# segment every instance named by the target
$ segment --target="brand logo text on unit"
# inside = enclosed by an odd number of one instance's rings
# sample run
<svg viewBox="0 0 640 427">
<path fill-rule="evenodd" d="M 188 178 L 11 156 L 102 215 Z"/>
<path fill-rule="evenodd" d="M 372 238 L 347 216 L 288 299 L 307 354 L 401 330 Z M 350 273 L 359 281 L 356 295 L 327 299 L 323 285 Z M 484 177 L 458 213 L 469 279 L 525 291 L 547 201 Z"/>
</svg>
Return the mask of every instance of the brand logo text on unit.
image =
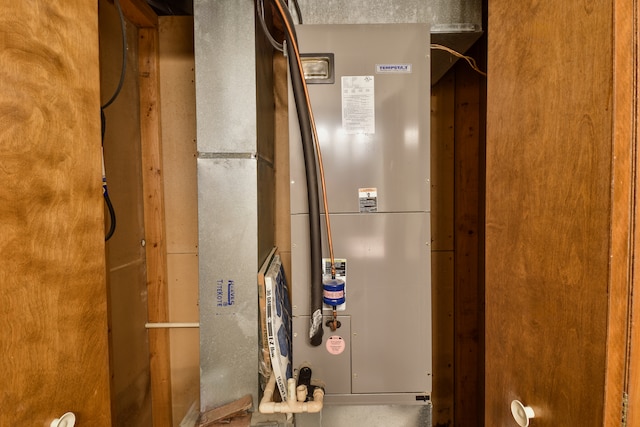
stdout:
<svg viewBox="0 0 640 427">
<path fill-rule="evenodd" d="M 412 73 L 412 68 L 411 64 L 376 64 L 376 73 Z"/>
</svg>

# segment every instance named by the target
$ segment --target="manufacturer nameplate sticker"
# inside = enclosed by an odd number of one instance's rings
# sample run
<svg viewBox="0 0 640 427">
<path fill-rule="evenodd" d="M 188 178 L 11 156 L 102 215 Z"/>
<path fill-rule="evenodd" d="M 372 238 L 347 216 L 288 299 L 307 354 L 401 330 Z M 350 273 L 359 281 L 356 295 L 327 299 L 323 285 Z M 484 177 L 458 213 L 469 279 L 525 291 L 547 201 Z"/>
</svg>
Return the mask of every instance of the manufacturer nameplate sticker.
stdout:
<svg viewBox="0 0 640 427">
<path fill-rule="evenodd" d="M 395 74 L 400 73 L 407 74 L 412 72 L 412 64 L 376 64 L 376 73 L 380 74 L 391 73 Z"/>
</svg>

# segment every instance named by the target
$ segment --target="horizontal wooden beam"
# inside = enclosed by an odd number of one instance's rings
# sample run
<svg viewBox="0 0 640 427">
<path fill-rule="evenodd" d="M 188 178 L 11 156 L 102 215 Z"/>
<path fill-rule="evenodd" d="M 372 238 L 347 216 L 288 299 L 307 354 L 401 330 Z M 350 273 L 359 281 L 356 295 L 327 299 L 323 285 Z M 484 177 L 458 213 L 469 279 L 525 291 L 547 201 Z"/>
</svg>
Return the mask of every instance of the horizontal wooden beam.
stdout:
<svg viewBox="0 0 640 427">
<path fill-rule="evenodd" d="M 120 4 L 123 12 L 127 19 L 137 27 L 140 28 L 157 28 L 158 24 L 158 17 L 154 10 L 143 0 L 120 0 Z"/>
</svg>

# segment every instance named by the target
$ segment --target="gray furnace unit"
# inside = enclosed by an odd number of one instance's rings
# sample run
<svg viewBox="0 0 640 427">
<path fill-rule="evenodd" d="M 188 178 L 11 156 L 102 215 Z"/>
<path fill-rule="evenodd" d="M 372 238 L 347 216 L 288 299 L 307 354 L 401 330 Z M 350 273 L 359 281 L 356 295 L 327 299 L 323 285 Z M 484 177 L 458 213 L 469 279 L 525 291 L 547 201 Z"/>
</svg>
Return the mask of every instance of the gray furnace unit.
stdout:
<svg viewBox="0 0 640 427">
<path fill-rule="evenodd" d="M 305 56 L 307 80 L 324 163 L 337 273 L 345 279 L 345 302 L 336 308 L 341 327 L 334 331 L 325 325 L 322 345 L 315 347 L 309 343 L 310 297 L 309 233 L 306 183 L 299 130 L 293 99 L 290 95 L 290 162 L 292 257 L 293 366 L 310 365 L 314 377 L 326 382 L 325 404 L 427 404 L 432 388 L 431 278 L 429 101 L 430 97 L 430 36 L 428 26 L 423 24 L 369 24 L 365 25 L 302 25 L 297 27 L 300 51 Z M 321 216 L 323 235 L 323 257 L 329 258 L 324 220 Z M 323 324 L 332 317 L 331 307 L 325 307 Z"/>
</svg>

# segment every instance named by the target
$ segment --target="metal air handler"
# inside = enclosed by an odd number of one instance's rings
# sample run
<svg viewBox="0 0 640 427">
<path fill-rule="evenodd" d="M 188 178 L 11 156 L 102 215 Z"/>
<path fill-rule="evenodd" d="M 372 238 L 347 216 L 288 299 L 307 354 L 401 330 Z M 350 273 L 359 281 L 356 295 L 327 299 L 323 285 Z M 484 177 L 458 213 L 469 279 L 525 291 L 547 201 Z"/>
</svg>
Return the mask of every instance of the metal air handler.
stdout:
<svg viewBox="0 0 640 427">
<path fill-rule="evenodd" d="M 309 241 L 306 184 L 298 124 L 292 94 L 289 98 L 292 267 L 293 343 L 293 367 L 309 364 L 315 376 L 326 383 L 325 405 L 428 405 L 432 388 L 431 248 L 430 217 L 430 36 L 428 24 L 314 24 L 297 26 L 300 53 L 320 57 L 329 53 L 333 82 L 309 81 L 310 98 L 317 125 L 324 164 L 335 256 L 346 273 L 346 302 L 337 308 L 341 327 L 334 331 L 325 325 L 322 346 L 314 347 L 309 344 Z M 329 258 L 324 221 L 322 217 L 323 257 Z M 331 318 L 331 308 L 326 306 L 323 323 Z"/>
</svg>

